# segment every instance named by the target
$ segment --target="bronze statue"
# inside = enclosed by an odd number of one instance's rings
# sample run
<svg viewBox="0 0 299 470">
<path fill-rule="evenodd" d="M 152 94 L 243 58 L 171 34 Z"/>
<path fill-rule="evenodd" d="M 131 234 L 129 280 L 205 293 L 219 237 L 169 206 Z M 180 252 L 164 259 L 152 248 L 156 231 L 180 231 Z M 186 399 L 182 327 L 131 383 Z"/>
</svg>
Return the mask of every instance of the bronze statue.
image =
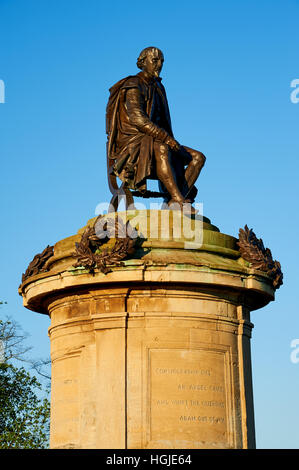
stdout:
<svg viewBox="0 0 299 470">
<path fill-rule="evenodd" d="M 160 74 L 164 60 L 162 51 L 155 47 L 148 47 L 141 52 L 137 61 L 137 67 L 142 70 L 137 75 L 125 77 L 110 88 L 110 95 L 106 112 L 106 129 L 108 137 L 107 148 L 108 172 L 109 187 L 114 195 L 112 202 L 117 209 L 115 198 L 121 195 L 128 197 L 127 205 L 133 202 L 131 192 L 139 196 L 148 197 L 146 179 L 158 179 L 160 192 L 154 196 L 163 196 L 165 203 L 170 206 L 176 202 L 180 208 L 183 204 L 190 203 L 191 213 L 197 213 L 191 205 L 194 201 L 197 191 L 194 185 L 206 160 L 205 156 L 200 152 L 185 146 L 180 145 L 175 139 L 173 135 L 169 110 L 165 89 L 161 82 Z M 115 177 L 119 177 L 123 184 L 119 190 Z"/>
</svg>

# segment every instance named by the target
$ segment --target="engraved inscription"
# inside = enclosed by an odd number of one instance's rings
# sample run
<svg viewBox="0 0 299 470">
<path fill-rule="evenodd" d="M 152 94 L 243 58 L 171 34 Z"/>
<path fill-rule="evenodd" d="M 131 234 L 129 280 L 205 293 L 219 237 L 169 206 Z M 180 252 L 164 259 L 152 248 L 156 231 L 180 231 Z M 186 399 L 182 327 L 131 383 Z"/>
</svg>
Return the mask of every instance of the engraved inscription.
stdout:
<svg viewBox="0 0 299 470">
<path fill-rule="evenodd" d="M 171 428 L 171 434 L 178 442 L 209 442 L 227 444 L 227 433 L 226 374 L 224 352 L 204 349 L 191 350 L 175 349 L 151 349 L 150 355 L 150 439 L 157 441 L 166 441 Z"/>
</svg>

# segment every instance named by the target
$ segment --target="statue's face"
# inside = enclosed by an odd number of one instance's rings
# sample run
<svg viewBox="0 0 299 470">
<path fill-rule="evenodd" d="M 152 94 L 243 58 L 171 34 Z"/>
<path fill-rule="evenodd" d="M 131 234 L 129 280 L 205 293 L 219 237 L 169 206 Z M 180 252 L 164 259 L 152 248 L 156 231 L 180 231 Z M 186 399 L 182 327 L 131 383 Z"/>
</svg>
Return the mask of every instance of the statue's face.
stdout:
<svg viewBox="0 0 299 470">
<path fill-rule="evenodd" d="M 154 49 L 149 51 L 143 64 L 143 71 L 145 71 L 149 76 L 157 78 L 159 76 L 163 66 L 164 59 L 163 55 L 160 50 Z"/>
</svg>

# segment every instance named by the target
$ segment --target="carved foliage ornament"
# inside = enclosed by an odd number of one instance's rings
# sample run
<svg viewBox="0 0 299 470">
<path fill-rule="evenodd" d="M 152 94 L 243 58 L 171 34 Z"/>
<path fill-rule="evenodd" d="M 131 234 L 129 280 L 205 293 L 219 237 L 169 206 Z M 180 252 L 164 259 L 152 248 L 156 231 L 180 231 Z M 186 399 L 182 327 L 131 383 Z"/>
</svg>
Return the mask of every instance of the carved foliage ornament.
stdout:
<svg viewBox="0 0 299 470">
<path fill-rule="evenodd" d="M 279 288 L 283 283 L 283 274 L 281 270 L 281 266 L 279 262 L 275 260 L 273 260 L 271 252 L 269 248 L 265 248 L 262 239 L 258 239 L 252 229 L 248 229 L 248 225 L 245 225 L 244 229 L 239 229 L 239 241 L 237 242 L 242 258 L 251 263 L 251 266 L 255 269 L 263 271 L 271 278 L 275 289 Z"/>
<path fill-rule="evenodd" d="M 118 218 L 114 219 L 107 219 L 104 223 L 102 229 L 102 233 L 96 232 L 95 228 L 100 217 L 96 221 L 93 227 L 88 226 L 85 230 L 79 243 L 75 243 L 76 251 L 72 254 L 78 261 L 72 266 L 77 267 L 83 267 L 92 273 L 97 267 L 102 273 L 106 274 L 111 271 L 110 265 L 114 265 L 119 266 L 123 265 L 122 260 L 134 252 L 134 248 L 136 237 L 133 238 L 133 231 L 128 222 L 125 225 L 122 220 Z M 107 248 L 101 249 L 101 246 L 112 238 L 115 238 L 115 242 L 111 250 Z"/>
<path fill-rule="evenodd" d="M 30 263 L 26 271 L 22 276 L 22 282 L 23 282 L 28 278 L 35 275 L 39 274 L 48 270 L 44 267 L 46 262 L 49 258 L 53 256 L 54 252 L 54 247 L 48 245 L 43 251 L 42 253 L 35 255 L 33 259 Z"/>
</svg>

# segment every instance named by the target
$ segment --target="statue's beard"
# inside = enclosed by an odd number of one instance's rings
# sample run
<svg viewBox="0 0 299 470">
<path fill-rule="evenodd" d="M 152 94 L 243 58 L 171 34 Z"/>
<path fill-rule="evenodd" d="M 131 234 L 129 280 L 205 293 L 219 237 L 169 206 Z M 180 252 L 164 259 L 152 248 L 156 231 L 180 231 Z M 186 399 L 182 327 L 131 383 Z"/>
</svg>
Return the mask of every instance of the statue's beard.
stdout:
<svg viewBox="0 0 299 470">
<path fill-rule="evenodd" d="M 149 71 L 145 69 L 142 70 L 150 76 L 154 78 L 158 78 L 160 75 L 161 70 L 155 70 Z"/>
</svg>

